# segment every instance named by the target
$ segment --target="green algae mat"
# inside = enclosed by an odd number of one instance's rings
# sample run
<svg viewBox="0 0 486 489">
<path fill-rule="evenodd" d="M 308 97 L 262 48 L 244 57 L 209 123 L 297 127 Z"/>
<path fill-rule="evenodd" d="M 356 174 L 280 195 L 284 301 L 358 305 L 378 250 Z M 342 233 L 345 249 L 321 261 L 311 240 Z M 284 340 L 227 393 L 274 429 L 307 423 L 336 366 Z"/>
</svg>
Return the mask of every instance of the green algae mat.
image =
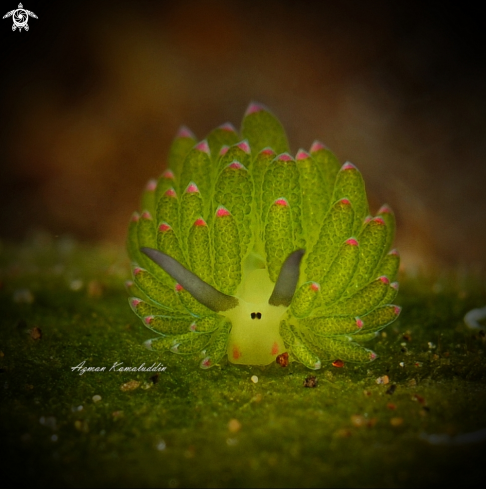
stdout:
<svg viewBox="0 0 486 489">
<path fill-rule="evenodd" d="M 128 261 L 122 249 L 81 245 L 65 238 L 54 241 L 42 236 L 25 245 L 0 247 L 0 428 L 2 444 L 0 471 L 2 483 L 37 487 L 80 486 L 113 487 L 250 487 L 451 486 L 480 484 L 485 479 L 486 429 L 486 367 L 484 330 L 468 328 L 462 319 L 469 310 L 486 305 L 485 279 L 454 271 L 427 276 L 402 274 L 397 302 L 403 309 L 399 319 L 370 344 L 379 359 L 362 367 L 334 361 L 313 372 L 299 364 L 246 367 L 224 363 L 209 370 L 200 370 L 194 360 L 172 354 L 147 351 L 142 343 L 153 336 L 130 310 L 123 282 L 129 277 Z"/>
</svg>

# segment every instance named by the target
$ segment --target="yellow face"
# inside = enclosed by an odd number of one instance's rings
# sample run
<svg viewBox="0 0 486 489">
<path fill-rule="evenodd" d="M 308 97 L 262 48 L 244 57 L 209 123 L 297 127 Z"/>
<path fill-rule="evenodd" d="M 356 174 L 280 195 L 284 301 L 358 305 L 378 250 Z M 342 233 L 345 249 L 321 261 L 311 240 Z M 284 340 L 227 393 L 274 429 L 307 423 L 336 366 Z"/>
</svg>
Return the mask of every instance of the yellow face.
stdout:
<svg viewBox="0 0 486 489">
<path fill-rule="evenodd" d="M 246 273 L 238 290 L 236 296 L 239 302 L 238 307 L 219 313 L 230 319 L 232 326 L 227 351 L 229 361 L 236 364 L 267 365 L 275 361 L 276 357 L 286 350 L 279 332 L 280 322 L 287 311 L 287 307 L 270 305 L 268 301 L 275 285 L 270 280 L 267 269 L 255 269 Z"/>
</svg>

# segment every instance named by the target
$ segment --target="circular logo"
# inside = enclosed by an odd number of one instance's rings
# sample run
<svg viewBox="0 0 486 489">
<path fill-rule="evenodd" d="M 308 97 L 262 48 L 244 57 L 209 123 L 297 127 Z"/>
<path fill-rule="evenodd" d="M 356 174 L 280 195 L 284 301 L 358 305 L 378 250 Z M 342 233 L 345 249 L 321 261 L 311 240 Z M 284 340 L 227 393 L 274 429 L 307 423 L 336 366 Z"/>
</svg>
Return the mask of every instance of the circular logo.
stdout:
<svg viewBox="0 0 486 489">
<path fill-rule="evenodd" d="M 27 12 L 23 9 L 16 9 L 12 17 L 14 25 L 18 28 L 23 28 L 27 25 L 28 21 L 28 16 Z"/>
</svg>

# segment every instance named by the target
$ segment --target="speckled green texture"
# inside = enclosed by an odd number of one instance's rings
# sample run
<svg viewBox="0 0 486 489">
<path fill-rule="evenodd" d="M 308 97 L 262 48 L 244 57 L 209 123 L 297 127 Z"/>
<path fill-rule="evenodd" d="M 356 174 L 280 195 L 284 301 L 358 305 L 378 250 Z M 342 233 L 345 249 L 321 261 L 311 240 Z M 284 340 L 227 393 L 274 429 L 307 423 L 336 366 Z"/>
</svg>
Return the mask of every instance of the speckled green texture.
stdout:
<svg viewBox="0 0 486 489">
<path fill-rule="evenodd" d="M 170 168 L 165 170 L 158 182 L 150 179 L 142 196 L 140 213 L 135 213 L 129 225 L 127 247 L 134 273 L 142 266 L 171 288 L 177 281 L 202 304 L 203 308 L 186 294 L 172 295 L 164 305 L 166 310 L 181 310 L 170 306 L 177 300 L 190 316 L 203 317 L 209 308 L 230 320 L 227 356 L 230 362 L 248 365 L 270 365 L 281 355 L 288 352 L 290 361 L 300 361 L 312 369 L 320 368 L 321 362 L 315 350 L 325 350 L 324 343 L 332 349 L 318 354 L 346 361 L 373 361 L 377 356 L 360 344 L 398 317 L 401 308 L 394 307 L 391 319 L 375 313 L 372 328 L 360 335 L 360 342 L 349 346 L 349 334 L 358 334 L 363 327 L 363 316 L 395 299 L 397 287 L 388 285 L 395 277 L 399 263 L 398 253 L 390 252 L 396 227 L 393 212 L 385 203 L 374 217 L 370 215 L 363 177 L 357 168 L 349 162 L 342 165 L 322 143 L 315 141 L 308 152 L 299 149 L 294 158 L 290 153 L 284 128 L 273 114 L 261 104 L 251 102 L 244 116 L 240 136 L 229 122 L 215 129 L 191 148 L 188 142 L 194 142 L 191 131 L 183 127 L 176 136 L 168 161 Z M 170 334 L 170 314 L 163 313 L 141 318 L 143 322 L 162 334 Z M 160 304 L 160 291 L 148 281 L 142 283 L 133 277 L 145 300 Z M 286 321 L 293 332 L 291 343 L 285 342 L 279 332 L 281 321 Z M 166 266 L 172 257 L 191 272 L 186 274 Z M 338 342 L 328 341 L 312 345 L 313 334 L 335 337 Z M 181 321 L 174 315 L 174 334 L 180 334 Z M 219 307 L 209 297 L 220 293 Z M 315 290 L 302 286 L 313 281 Z M 176 192 L 185 189 L 179 202 Z M 210 334 L 215 342 L 218 329 Z"/>
<path fill-rule="evenodd" d="M 0 248 L 0 434 L 2 441 L 0 468 L 2 485 L 23 484 L 34 487 L 226 487 L 461 486 L 483 484 L 486 442 L 463 443 L 460 435 L 486 428 L 486 368 L 484 332 L 467 329 L 462 320 L 466 311 L 486 304 L 485 278 L 453 272 L 426 277 L 401 274 L 403 315 L 372 344 L 379 357 L 372 365 L 347 364 L 337 369 L 325 360 L 321 371 L 311 372 L 302 365 L 255 367 L 228 365 L 203 371 L 173 353 L 148 352 L 141 343 L 154 336 L 127 307 L 122 282 L 130 274 L 123 250 L 81 246 L 64 239 L 53 242 L 40 238 L 32 245 Z M 86 361 L 85 366 L 111 368 L 117 361 L 131 367 L 161 363 L 167 367 L 154 385 L 151 372 L 77 372 L 70 369 Z M 318 388 L 303 388 L 303 381 L 310 375 L 317 376 Z M 134 391 L 122 391 L 120 387 L 133 379 L 141 383 Z M 42 332 L 41 339 L 33 339 L 30 331 L 37 326 Z M 20 289 L 29 289 L 33 303 L 14 302 L 30 296 Z M 232 418 L 241 423 L 241 430 L 230 431 Z M 388 375 L 389 384 L 377 384 L 376 379 Z M 446 441 L 434 446 L 433 440 Z M 250 381 L 255 374 L 259 383 Z"/>
</svg>

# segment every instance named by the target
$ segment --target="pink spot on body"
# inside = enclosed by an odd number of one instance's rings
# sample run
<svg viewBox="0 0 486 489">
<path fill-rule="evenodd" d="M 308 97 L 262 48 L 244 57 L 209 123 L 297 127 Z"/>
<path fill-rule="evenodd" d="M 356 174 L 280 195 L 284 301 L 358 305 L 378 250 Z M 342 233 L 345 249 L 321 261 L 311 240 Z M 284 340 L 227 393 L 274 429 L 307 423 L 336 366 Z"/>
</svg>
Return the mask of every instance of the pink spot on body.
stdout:
<svg viewBox="0 0 486 489">
<path fill-rule="evenodd" d="M 319 291 L 320 287 L 320 285 L 318 283 L 314 282 L 313 281 L 310 285 L 310 289 L 316 292 Z"/>
<path fill-rule="evenodd" d="M 231 214 L 230 213 L 225 207 L 221 206 L 217 208 L 216 215 L 216 216 L 221 217 L 227 216 Z"/>
<path fill-rule="evenodd" d="M 383 218 L 379 217 L 376 217 L 371 220 L 375 222 L 376 222 L 376 223 L 381 225 L 385 225 L 385 220 L 384 222 Z"/>
<path fill-rule="evenodd" d="M 162 223 L 161 223 L 159 227 L 159 231 L 164 232 L 166 232 L 172 229 L 170 225 L 164 222 Z"/>
<path fill-rule="evenodd" d="M 382 283 L 387 284 L 389 284 L 389 280 L 388 277 L 384 276 L 380 276 L 379 279 Z"/>
<path fill-rule="evenodd" d="M 171 187 L 172 188 L 167 189 L 164 195 L 168 197 L 171 197 L 176 198 L 177 196 L 175 189 Z"/>
<path fill-rule="evenodd" d="M 229 148 L 229 146 L 225 146 L 227 145 L 223 146 L 220 150 L 219 155 L 222 156 L 226 154 Z"/>
<path fill-rule="evenodd" d="M 276 153 L 270 148 L 263 148 L 265 149 L 261 150 L 260 154 L 269 155 L 273 155 Z"/>
<path fill-rule="evenodd" d="M 357 170 L 356 166 L 349 162 L 345 162 L 341 168 L 341 171 L 352 170 Z"/>
<path fill-rule="evenodd" d="M 230 168 L 239 170 L 245 167 L 240 163 L 236 161 L 234 161 L 227 166 Z"/>
<path fill-rule="evenodd" d="M 155 190 L 157 186 L 157 181 L 153 179 L 152 179 L 148 181 L 146 187 L 146 191 L 151 192 L 155 191 Z"/>
<path fill-rule="evenodd" d="M 289 205 L 286 199 L 284 198 L 278 198 L 280 199 L 276 199 L 274 203 L 276 205 L 286 207 Z"/>
<path fill-rule="evenodd" d="M 141 216 L 142 219 L 145 219 L 152 220 L 152 217 L 149 211 L 144 211 Z"/>
<path fill-rule="evenodd" d="M 203 218 L 199 218 L 194 222 L 194 226 L 198 227 L 202 227 L 207 226 L 207 225 L 204 219 Z"/>
<path fill-rule="evenodd" d="M 199 190 L 196 184 L 192 182 L 187 186 L 186 191 L 186 193 L 198 193 L 199 191 Z"/>
<path fill-rule="evenodd" d="M 178 138 L 195 138 L 193 133 L 192 132 L 187 126 L 183 125 L 179 128 L 179 129 L 176 136 Z"/>
<path fill-rule="evenodd" d="M 177 283 L 176 282 L 175 288 L 176 292 L 179 292 L 185 289 L 183 287 L 181 284 Z"/>
<path fill-rule="evenodd" d="M 271 353 L 271 355 L 277 355 L 279 351 L 279 347 L 277 342 L 274 342 L 272 346 Z"/>
<path fill-rule="evenodd" d="M 299 160 L 308 159 L 310 156 L 307 152 L 301 149 L 301 150 L 298 151 L 296 155 L 296 160 Z"/>
<path fill-rule="evenodd" d="M 349 205 L 352 203 L 346 198 L 344 198 L 340 200 L 340 203 L 344 205 Z"/>
<path fill-rule="evenodd" d="M 310 151 L 312 153 L 313 153 L 318 151 L 327 149 L 327 147 L 321 142 L 316 140 L 316 142 L 315 140 L 311 146 Z"/>
<path fill-rule="evenodd" d="M 234 359 L 239 359 L 242 355 L 237 346 L 233 346 L 233 348 L 232 355 Z"/>
<path fill-rule="evenodd" d="M 162 177 L 163 178 L 171 180 L 174 180 L 175 178 L 175 176 L 172 170 L 168 169 L 163 172 Z"/>
<path fill-rule="evenodd" d="M 277 161 L 283 161 L 288 162 L 286 161 L 291 161 L 293 160 L 291 156 L 287 153 L 282 153 L 284 154 L 279 155 L 277 159 L 279 160 Z"/>
<path fill-rule="evenodd" d="M 237 144 L 237 147 L 242 150 L 247 154 L 250 154 L 251 150 L 250 151 L 250 147 L 247 141 L 245 140 Z"/>
<path fill-rule="evenodd" d="M 356 322 L 356 325 L 358 329 L 361 329 L 362 328 L 364 324 L 361 318 L 357 317 L 355 318 Z"/>
<path fill-rule="evenodd" d="M 218 127 L 221 129 L 228 132 L 236 132 L 235 128 L 234 127 L 231 123 L 227 122 Z"/>
<path fill-rule="evenodd" d="M 245 116 L 265 110 L 265 108 L 264 106 L 260 104 L 255 102 L 251 102 L 247 109 L 245 113 Z"/>
<path fill-rule="evenodd" d="M 202 152 L 209 154 L 210 152 L 209 146 L 206 140 L 202 140 L 202 141 L 195 145 L 195 149 Z"/>
<path fill-rule="evenodd" d="M 210 357 L 206 357 L 206 358 L 202 360 L 201 365 L 202 368 L 209 368 L 212 364 Z"/>
<path fill-rule="evenodd" d="M 353 238 L 349 238 L 345 243 L 352 246 L 358 246 L 358 242 L 357 240 Z"/>
</svg>

